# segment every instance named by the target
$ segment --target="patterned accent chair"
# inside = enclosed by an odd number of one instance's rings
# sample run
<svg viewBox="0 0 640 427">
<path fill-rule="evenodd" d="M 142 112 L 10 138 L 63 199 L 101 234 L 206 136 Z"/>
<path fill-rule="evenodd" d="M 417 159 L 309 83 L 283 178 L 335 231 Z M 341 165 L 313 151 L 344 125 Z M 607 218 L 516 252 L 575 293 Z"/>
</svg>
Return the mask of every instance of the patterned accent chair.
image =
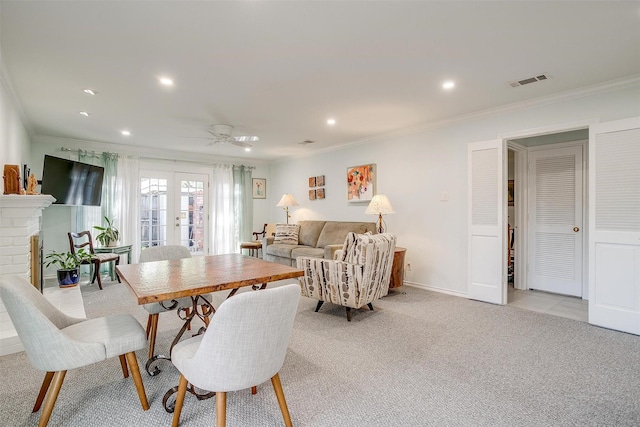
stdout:
<svg viewBox="0 0 640 427">
<path fill-rule="evenodd" d="M 350 231 L 345 240 L 342 250 L 336 253 L 336 259 L 332 260 L 308 257 L 297 257 L 297 268 L 304 270 L 304 275 L 300 279 L 302 295 L 319 300 L 315 311 L 317 312 L 325 301 L 346 307 L 347 320 L 351 322 L 351 308 L 358 309 L 366 305 L 373 311 L 372 301 L 387 295 L 389 287 L 396 241 L 396 237 L 388 233 L 378 234 L 356 234 Z"/>
</svg>

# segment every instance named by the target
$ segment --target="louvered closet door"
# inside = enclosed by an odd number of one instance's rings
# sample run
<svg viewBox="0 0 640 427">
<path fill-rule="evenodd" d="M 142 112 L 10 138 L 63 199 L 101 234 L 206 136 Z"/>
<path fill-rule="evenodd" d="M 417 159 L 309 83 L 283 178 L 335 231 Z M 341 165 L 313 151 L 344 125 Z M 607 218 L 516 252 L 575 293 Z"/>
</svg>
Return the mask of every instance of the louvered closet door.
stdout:
<svg viewBox="0 0 640 427">
<path fill-rule="evenodd" d="M 530 289 L 582 297 L 583 243 L 582 197 L 583 191 L 582 146 L 568 147 L 530 152 L 529 183 L 529 229 L 530 235 L 528 285 Z"/>
<path fill-rule="evenodd" d="M 589 177 L 590 217 L 589 240 L 589 322 L 596 325 L 640 335 L 640 117 L 591 126 L 589 145 Z"/>
<path fill-rule="evenodd" d="M 497 304 L 505 304 L 507 295 L 506 278 L 506 244 L 505 240 L 506 228 L 506 220 L 503 215 L 506 204 L 506 191 L 504 183 L 504 172 L 506 168 L 506 143 L 501 140 L 486 141 L 468 144 L 468 203 L 469 207 L 468 218 L 468 273 L 467 294 L 469 298 Z"/>
</svg>

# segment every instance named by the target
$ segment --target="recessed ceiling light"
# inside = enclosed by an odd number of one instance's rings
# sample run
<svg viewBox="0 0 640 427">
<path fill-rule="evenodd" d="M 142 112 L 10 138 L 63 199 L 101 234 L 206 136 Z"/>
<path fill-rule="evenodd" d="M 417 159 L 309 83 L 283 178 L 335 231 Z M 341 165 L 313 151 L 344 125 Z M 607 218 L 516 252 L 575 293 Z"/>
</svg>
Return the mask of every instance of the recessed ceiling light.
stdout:
<svg viewBox="0 0 640 427">
<path fill-rule="evenodd" d="M 455 83 L 452 81 L 447 81 L 443 83 L 442 86 L 444 89 L 449 90 L 455 87 Z"/>
<path fill-rule="evenodd" d="M 83 92 L 90 95 L 96 95 L 97 92 L 94 91 L 90 89 L 84 89 Z"/>
<path fill-rule="evenodd" d="M 121 133 L 124 136 L 130 136 L 131 132 L 130 134 L 130 131 L 126 130 L 122 130 Z"/>
<path fill-rule="evenodd" d="M 171 86 L 173 85 L 173 81 L 171 78 L 165 77 L 160 77 L 159 80 L 161 84 L 167 86 Z"/>
<path fill-rule="evenodd" d="M 78 113 L 81 115 L 87 117 L 90 115 L 89 113 L 85 111 L 82 111 Z"/>
<path fill-rule="evenodd" d="M 331 126 L 335 125 L 336 124 L 336 120 L 332 118 L 331 118 L 327 120 L 327 124 Z"/>
<path fill-rule="evenodd" d="M 247 147 L 245 147 L 244 151 L 247 152 L 251 152 L 251 148 Z"/>
</svg>

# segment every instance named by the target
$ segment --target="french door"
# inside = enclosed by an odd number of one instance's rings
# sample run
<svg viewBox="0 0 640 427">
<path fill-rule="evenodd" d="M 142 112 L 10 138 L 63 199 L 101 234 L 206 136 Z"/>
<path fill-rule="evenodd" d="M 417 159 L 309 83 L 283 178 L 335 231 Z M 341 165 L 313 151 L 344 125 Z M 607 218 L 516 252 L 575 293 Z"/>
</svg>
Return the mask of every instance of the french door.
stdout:
<svg viewBox="0 0 640 427">
<path fill-rule="evenodd" d="M 208 238 L 208 175 L 201 174 L 176 173 L 152 171 L 141 171 L 140 184 L 141 191 L 140 196 L 141 217 L 140 221 L 141 243 L 142 247 L 170 245 L 181 245 L 186 247 L 194 254 L 207 254 L 209 245 Z"/>
</svg>

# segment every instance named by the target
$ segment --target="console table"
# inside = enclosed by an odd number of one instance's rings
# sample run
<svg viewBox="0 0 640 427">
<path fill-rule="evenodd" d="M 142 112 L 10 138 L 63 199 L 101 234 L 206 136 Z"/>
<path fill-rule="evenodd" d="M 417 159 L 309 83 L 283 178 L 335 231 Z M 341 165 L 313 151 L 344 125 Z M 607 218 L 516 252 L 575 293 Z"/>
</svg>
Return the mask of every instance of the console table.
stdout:
<svg viewBox="0 0 640 427">
<path fill-rule="evenodd" d="M 120 246 L 99 247 L 95 247 L 94 250 L 95 253 L 111 253 L 120 255 L 127 254 L 127 264 L 131 264 L 131 257 L 132 245 L 118 245 Z M 114 263 L 110 261 L 109 266 L 109 272 L 111 280 L 115 280 L 115 276 Z"/>
<path fill-rule="evenodd" d="M 392 266 L 392 273 L 389 285 L 389 289 L 397 288 L 403 285 L 404 273 L 404 268 L 406 249 L 401 247 L 396 247 Z"/>
</svg>

